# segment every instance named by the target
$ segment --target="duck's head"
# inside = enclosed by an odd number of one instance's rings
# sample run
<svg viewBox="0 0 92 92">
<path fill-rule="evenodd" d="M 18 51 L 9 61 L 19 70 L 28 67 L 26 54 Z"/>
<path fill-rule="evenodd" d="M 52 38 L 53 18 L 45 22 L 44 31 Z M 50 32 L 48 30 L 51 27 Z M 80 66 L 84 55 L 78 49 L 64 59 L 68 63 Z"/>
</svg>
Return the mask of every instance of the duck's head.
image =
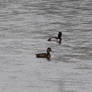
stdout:
<svg viewBox="0 0 92 92">
<path fill-rule="evenodd" d="M 47 52 L 51 52 L 52 50 L 49 46 L 47 49 Z"/>
<path fill-rule="evenodd" d="M 60 40 L 62 36 L 62 32 L 58 32 L 58 37 Z"/>
</svg>

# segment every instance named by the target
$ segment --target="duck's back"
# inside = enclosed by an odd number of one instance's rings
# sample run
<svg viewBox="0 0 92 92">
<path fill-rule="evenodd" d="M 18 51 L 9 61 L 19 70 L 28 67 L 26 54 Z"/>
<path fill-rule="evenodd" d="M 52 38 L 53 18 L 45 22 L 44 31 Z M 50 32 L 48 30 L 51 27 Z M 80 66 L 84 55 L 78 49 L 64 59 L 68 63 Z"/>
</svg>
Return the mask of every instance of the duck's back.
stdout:
<svg viewBox="0 0 92 92">
<path fill-rule="evenodd" d="M 47 58 L 47 53 L 39 53 L 41 54 L 36 54 L 36 57 L 39 58 Z"/>
</svg>

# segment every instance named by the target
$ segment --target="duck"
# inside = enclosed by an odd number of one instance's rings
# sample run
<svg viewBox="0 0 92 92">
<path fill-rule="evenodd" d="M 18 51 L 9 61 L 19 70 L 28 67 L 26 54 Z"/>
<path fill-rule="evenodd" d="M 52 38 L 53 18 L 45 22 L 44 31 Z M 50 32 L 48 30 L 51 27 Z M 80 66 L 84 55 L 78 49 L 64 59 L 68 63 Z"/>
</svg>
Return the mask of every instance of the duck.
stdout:
<svg viewBox="0 0 92 92">
<path fill-rule="evenodd" d="M 51 60 L 51 56 L 50 52 L 52 51 L 50 47 L 47 48 L 47 53 L 40 53 L 36 54 L 36 57 L 39 58 L 46 58 L 47 60 Z"/>
<path fill-rule="evenodd" d="M 48 39 L 48 41 L 52 41 L 53 40 L 54 42 L 55 38 L 57 40 L 59 44 L 61 44 L 62 38 L 62 32 L 58 32 L 58 36 L 53 36 Z"/>
</svg>

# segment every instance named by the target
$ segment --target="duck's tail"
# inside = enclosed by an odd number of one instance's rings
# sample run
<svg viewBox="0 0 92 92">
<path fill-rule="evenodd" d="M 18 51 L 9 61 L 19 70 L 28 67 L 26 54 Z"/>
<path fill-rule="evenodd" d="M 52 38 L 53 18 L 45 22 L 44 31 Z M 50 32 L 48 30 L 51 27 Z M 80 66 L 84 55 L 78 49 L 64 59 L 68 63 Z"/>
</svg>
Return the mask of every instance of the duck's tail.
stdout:
<svg viewBox="0 0 92 92">
<path fill-rule="evenodd" d="M 49 38 L 48 41 L 51 41 L 51 38 Z"/>
<path fill-rule="evenodd" d="M 36 57 L 39 58 L 41 56 L 38 54 L 36 54 Z"/>
</svg>

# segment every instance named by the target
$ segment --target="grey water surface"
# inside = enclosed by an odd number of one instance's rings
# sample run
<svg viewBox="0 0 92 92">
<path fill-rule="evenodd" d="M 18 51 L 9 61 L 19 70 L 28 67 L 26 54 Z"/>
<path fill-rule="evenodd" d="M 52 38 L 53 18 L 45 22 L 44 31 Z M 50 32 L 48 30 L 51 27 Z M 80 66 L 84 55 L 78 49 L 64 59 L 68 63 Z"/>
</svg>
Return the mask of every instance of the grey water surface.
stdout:
<svg viewBox="0 0 92 92">
<path fill-rule="evenodd" d="M 92 0 L 0 0 L 0 92 L 92 92 Z M 51 62 L 45 59 L 39 59 L 35 57 L 35 53 L 45 52 L 48 46 L 52 48 L 51 58 Z M 50 36 L 56 36 L 60 30 L 63 34 L 62 40 L 62 44 L 60 45 L 54 41 L 50 42 L 47 41 Z"/>
</svg>

